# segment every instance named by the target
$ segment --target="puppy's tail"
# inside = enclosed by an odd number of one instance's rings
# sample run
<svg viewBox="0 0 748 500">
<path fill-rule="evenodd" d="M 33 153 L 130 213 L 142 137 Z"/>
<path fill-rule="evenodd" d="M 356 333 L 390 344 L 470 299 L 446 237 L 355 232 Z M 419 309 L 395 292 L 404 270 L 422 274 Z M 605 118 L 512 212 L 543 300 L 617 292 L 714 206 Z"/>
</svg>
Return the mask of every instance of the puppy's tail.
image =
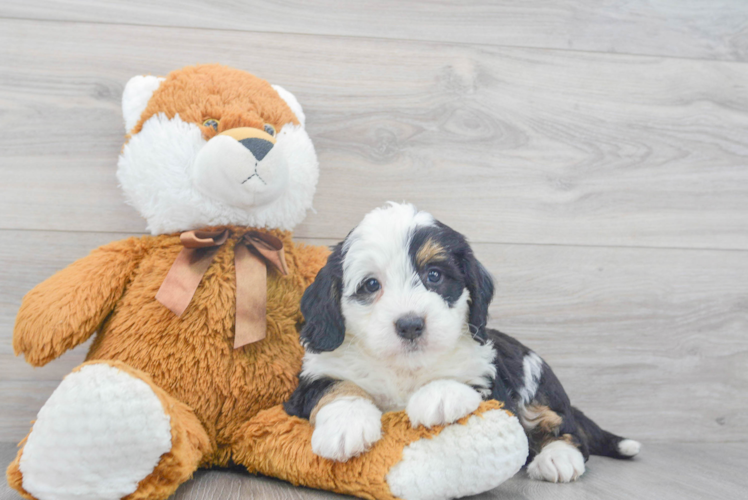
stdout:
<svg viewBox="0 0 748 500">
<path fill-rule="evenodd" d="M 576 408 L 572 407 L 573 414 L 582 436 L 586 437 L 590 454 L 604 456 L 621 459 L 631 458 L 639 453 L 641 446 L 639 442 L 631 439 L 627 439 L 616 435 L 602 429 L 582 412 Z"/>
</svg>

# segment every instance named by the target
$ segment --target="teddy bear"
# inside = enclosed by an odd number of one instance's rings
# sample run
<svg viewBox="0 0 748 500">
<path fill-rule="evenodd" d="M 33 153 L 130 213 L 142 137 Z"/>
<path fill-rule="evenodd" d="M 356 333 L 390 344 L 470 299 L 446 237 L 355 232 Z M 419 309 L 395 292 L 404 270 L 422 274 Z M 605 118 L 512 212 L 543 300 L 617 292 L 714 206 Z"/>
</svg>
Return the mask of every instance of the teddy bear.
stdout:
<svg viewBox="0 0 748 500">
<path fill-rule="evenodd" d="M 383 415 L 383 438 L 365 453 L 341 463 L 314 456 L 310 443 L 313 430 L 308 421 L 287 415 L 282 406 L 296 387 L 303 354 L 299 339 L 301 295 L 330 255 L 328 248 L 294 243 L 291 231 L 311 207 L 319 172 L 315 150 L 305 127 L 305 114 L 293 94 L 249 73 L 220 65 L 200 65 L 172 71 L 167 77 L 136 76 L 127 83 L 121 100 L 127 137 L 117 164 L 117 178 L 129 203 L 145 217 L 150 235 L 125 239 L 102 246 L 32 289 L 23 299 L 14 327 L 13 348 L 32 365 L 42 366 L 96 334 L 84 363 L 67 375 L 44 405 L 7 472 L 8 483 L 26 498 L 65 500 L 166 499 L 200 467 L 244 466 L 249 472 L 277 477 L 296 484 L 374 499 L 452 498 L 487 491 L 517 473 L 527 457 L 527 441 L 518 420 L 497 401 L 483 402 L 476 412 L 449 426 L 412 428 L 404 412 Z"/>
</svg>

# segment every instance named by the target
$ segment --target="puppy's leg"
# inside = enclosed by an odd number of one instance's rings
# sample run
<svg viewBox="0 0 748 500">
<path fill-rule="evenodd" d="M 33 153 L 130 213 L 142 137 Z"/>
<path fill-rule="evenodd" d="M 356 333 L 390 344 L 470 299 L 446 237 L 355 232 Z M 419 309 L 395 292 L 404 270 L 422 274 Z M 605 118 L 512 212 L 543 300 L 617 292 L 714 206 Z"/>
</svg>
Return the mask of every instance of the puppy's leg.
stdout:
<svg viewBox="0 0 748 500">
<path fill-rule="evenodd" d="M 477 409 L 481 402 L 482 398 L 480 394 L 468 385 L 452 380 L 436 380 L 425 385 L 415 392 L 410 398 L 406 408 L 406 412 L 414 428 L 421 424 L 428 428 L 433 426 L 452 423 Z"/>
<path fill-rule="evenodd" d="M 550 367 L 536 354 L 531 352 L 523 359 L 524 383 L 518 392 L 522 398 L 519 407 L 520 420 L 528 436 L 531 452 L 535 455 L 528 467 L 528 474 L 535 479 L 553 482 L 573 482 L 585 472 L 585 462 L 589 455 L 587 441 L 578 427 L 567 395 Z"/>
<path fill-rule="evenodd" d="M 315 428 L 312 437 L 312 451 L 322 457 L 337 461 L 345 461 L 364 452 L 382 437 L 381 424 L 382 412 L 368 399 L 356 396 L 341 396 L 323 406 L 316 414 L 314 419 L 310 421 Z"/>
<path fill-rule="evenodd" d="M 528 472 L 532 478 L 556 482 L 566 482 L 577 479 L 585 470 L 584 463 L 590 454 L 606 456 L 614 458 L 631 458 L 639 453 L 641 445 L 636 440 L 622 438 L 602 429 L 575 407 L 570 407 L 570 413 L 563 416 L 542 405 L 530 405 L 521 410 L 521 420 L 530 438 L 531 446 L 539 452 L 528 467 Z"/>
<path fill-rule="evenodd" d="M 553 482 L 567 482 L 574 481 L 585 472 L 585 460 L 573 436 L 569 434 L 564 435 L 545 443 L 528 467 L 527 471 L 531 478 Z"/>
<path fill-rule="evenodd" d="M 640 445 L 637 441 L 625 439 L 603 430 L 580 411 L 571 405 L 568 397 L 554 373 L 546 363 L 542 362 L 540 375 L 537 381 L 537 388 L 533 394 L 526 393 L 523 395 L 532 397 L 531 403 L 520 406 L 520 420 L 528 435 L 532 451 L 537 454 L 528 467 L 528 472 L 531 477 L 554 482 L 567 482 L 575 480 L 585 472 L 584 464 L 591 454 L 602 455 L 617 458 L 629 458 L 639 453 Z"/>
<path fill-rule="evenodd" d="M 311 444 L 312 450 L 316 455 L 333 460 L 343 462 L 362 453 L 381 438 L 381 421 L 382 413 L 373 402 L 371 396 L 355 384 L 348 381 L 336 381 L 329 379 L 321 379 L 311 382 L 303 380 L 285 407 L 289 414 L 307 418 L 314 427 Z"/>
<path fill-rule="evenodd" d="M 531 449 L 535 455 L 527 470 L 531 478 L 553 482 L 567 482 L 574 481 L 585 472 L 585 457 L 580 450 L 580 443 L 571 433 L 561 434 L 564 426 L 564 416 L 555 412 L 547 406 L 535 403 L 520 408 L 520 420 L 527 434 Z"/>
</svg>

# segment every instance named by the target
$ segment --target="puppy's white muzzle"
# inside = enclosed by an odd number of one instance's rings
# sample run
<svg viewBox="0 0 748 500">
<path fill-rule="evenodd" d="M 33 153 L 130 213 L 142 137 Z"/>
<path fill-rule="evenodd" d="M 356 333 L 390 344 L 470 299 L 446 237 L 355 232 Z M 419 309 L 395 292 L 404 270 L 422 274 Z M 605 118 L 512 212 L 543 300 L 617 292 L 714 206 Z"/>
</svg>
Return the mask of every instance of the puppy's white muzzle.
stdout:
<svg viewBox="0 0 748 500">
<path fill-rule="evenodd" d="M 289 167 L 283 155 L 270 135 L 255 129 L 249 129 L 257 132 L 238 134 L 227 131 L 210 139 L 196 156 L 192 177 L 193 186 L 206 196 L 229 205 L 244 208 L 255 208 L 270 204 L 283 193 L 288 183 Z M 242 139 L 243 134 L 249 136 Z"/>
</svg>

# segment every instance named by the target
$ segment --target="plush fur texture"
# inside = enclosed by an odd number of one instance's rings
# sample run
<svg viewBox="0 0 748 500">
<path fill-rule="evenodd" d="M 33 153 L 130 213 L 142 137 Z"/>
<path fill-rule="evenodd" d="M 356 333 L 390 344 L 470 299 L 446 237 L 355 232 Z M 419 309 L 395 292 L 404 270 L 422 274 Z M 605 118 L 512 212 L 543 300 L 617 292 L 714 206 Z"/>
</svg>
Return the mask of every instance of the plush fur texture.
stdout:
<svg viewBox="0 0 748 500">
<path fill-rule="evenodd" d="M 161 455 L 159 461 L 125 498 L 129 500 L 141 500 L 170 497 L 181 483 L 189 479 L 211 446 L 201 424 L 190 408 L 178 401 L 156 386 L 148 375 L 121 362 L 111 361 L 107 362 L 87 362 L 75 369 L 70 375 L 78 374 L 89 368 L 104 369 L 119 378 L 131 378 L 130 385 L 145 385 L 152 393 L 145 398 L 155 396 L 167 418 L 170 435 L 168 442 L 170 449 Z M 85 430 L 77 417 L 73 424 L 83 433 L 78 436 L 84 445 L 97 447 L 93 450 L 85 450 L 72 446 L 74 441 L 69 438 L 70 431 L 57 436 L 61 443 L 61 449 L 69 453 L 81 453 L 81 461 L 72 465 L 80 468 L 78 472 L 86 481 L 70 485 L 69 498 L 79 499 L 86 498 L 99 499 L 104 498 L 104 491 L 112 488 L 108 480 L 101 491 L 95 488 L 95 482 L 107 478 L 91 473 L 92 469 L 86 467 L 86 461 L 90 459 L 107 461 L 112 470 L 103 467 L 101 473 L 116 476 L 119 469 L 113 466 L 112 462 L 119 462 L 118 467 L 122 466 L 122 444 L 129 445 L 127 439 L 148 437 L 126 434 L 127 438 L 116 446 L 107 446 L 107 441 L 112 437 L 104 433 L 85 440 Z M 25 498 L 51 498 L 56 499 L 63 498 L 63 493 L 55 489 L 37 497 L 32 496 L 24 487 L 24 476 L 21 470 L 21 462 L 24 456 L 20 451 L 8 468 L 7 475 L 8 484 L 15 489 Z M 54 470 L 58 480 L 76 480 L 67 461 L 55 462 L 52 456 L 40 457 L 44 460 L 34 465 L 44 467 L 47 476 Z M 91 415 L 102 416 L 119 406 L 119 410 L 131 408 L 132 401 L 114 400 L 97 409 L 84 408 Z M 97 394 L 118 389 L 112 386 L 105 387 L 100 377 L 86 377 L 82 383 L 98 385 Z M 44 410 L 63 412 L 58 418 L 65 418 L 65 411 L 72 409 L 67 405 L 59 405 L 55 408 L 45 405 Z M 129 417 L 140 426 L 144 423 L 142 414 Z M 19 446 L 25 446 L 33 434 L 22 441 Z M 102 420 L 105 429 L 110 423 Z M 99 443 L 94 444 L 93 439 L 100 439 Z M 116 423 L 122 425 L 124 419 Z M 102 464 L 94 464 L 97 469 Z"/>
<path fill-rule="evenodd" d="M 155 468 L 163 454 L 168 453 L 172 448 L 170 419 L 158 398 L 148 384 L 106 364 L 90 364 L 67 376 L 39 413 L 32 433 L 26 443 L 20 469 L 24 477 L 24 488 L 37 497 L 54 496 L 60 500 L 117 500 L 134 492 L 139 482 Z M 71 440 L 82 444 L 78 447 L 70 447 Z M 94 428 L 102 432 L 91 432 Z"/>
<path fill-rule="evenodd" d="M 14 350 L 34 366 L 44 365 L 96 334 L 85 365 L 64 381 L 40 412 L 39 427 L 34 427 L 6 472 L 9 484 L 27 498 L 113 498 L 123 493 L 128 500 L 164 500 L 199 467 L 243 465 L 250 470 L 305 485 L 370 498 L 395 498 L 386 479 L 391 468 L 399 463 L 405 479 L 400 483 L 406 499 L 425 491 L 410 472 L 419 465 L 403 456 L 403 448 L 421 439 L 434 440 L 436 457 L 450 453 L 455 446 L 473 444 L 472 430 L 481 435 L 498 424 L 492 419 L 461 420 L 454 426 L 471 426 L 467 437 L 440 441 L 441 427 L 412 429 L 403 413 L 385 414 L 381 420 L 382 435 L 374 450 L 344 464 L 318 458 L 311 450 L 312 428 L 308 421 L 287 415 L 281 405 L 296 388 L 303 355 L 298 332 L 304 320 L 298 304 L 331 252 L 326 248 L 295 244 L 289 230 L 309 207 L 316 182 L 316 159 L 303 127 L 303 111 L 291 94 L 245 72 L 219 66 L 197 66 L 175 71 L 163 79 L 152 77 L 134 78 L 126 89 L 123 110 L 130 135 L 120 160 L 118 176 L 132 203 L 144 214 L 153 233 L 174 232 L 123 240 L 102 246 L 35 287 L 24 298 L 17 316 L 13 339 Z M 201 150 L 216 139 L 238 151 L 239 143 L 250 152 L 236 156 L 242 161 L 254 159 L 259 164 L 283 152 L 289 181 L 284 192 L 266 207 L 251 207 L 252 197 L 227 200 L 210 200 L 190 177 Z M 234 248 L 246 231 L 266 231 L 283 241 L 288 271 L 284 276 L 269 265 L 267 280 L 267 337 L 261 341 L 233 349 L 236 291 Z M 178 232 L 218 223 L 230 233 L 227 241 L 218 250 L 183 316 L 177 317 L 154 298 L 182 247 Z M 145 429 L 145 451 L 125 460 L 115 454 L 121 433 L 106 434 L 106 428 L 127 428 L 133 415 L 129 408 L 143 415 L 142 423 L 168 420 L 168 430 Z M 508 435 L 488 441 L 496 456 L 523 431 L 514 416 L 500 426 Z M 95 457 L 107 473 L 116 472 L 118 463 L 123 464 L 122 476 L 102 484 L 81 471 Z M 475 484 L 496 484 L 496 471 L 479 469 L 469 482 L 452 485 L 464 495 L 475 490 Z M 87 416 L 71 435 L 59 435 L 54 424 L 70 424 L 66 415 L 83 411 Z M 60 453 L 87 457 L 73 464 L 71 458 L 50 463 L 38 446 Z M 489 402 L 476 409 L 476 416 L 490 411 L 505 414 L 500 403 Z M 78 496 L 55 491 L 53 473 Z M 438 474 L 455 464 L 435 458 L 431 470 Z M 466 456 L 461 466 L 471 468 L 476 457 Z M 218 176 L 225 174 L 221 161 L 214 165 Z M 165 437 L 170 437 L 168 450 L 159 449 Z"/>
<path fill-rule="evenodd" d="M 244 72 L 216 65 L 183 68 L 164 79 L 153 77 L 134 77 L 125 89 L 123 108 L 130 137 L 119 158 L 117 176 L 129 202 L 144 216 L 153 235 L 220 225 L 241 225 L 290 230 L 303 219 L 311 205 L 318 178 L 318 164 L 314 148 L 304 128 L 304 114 L 295 97 L 288 91 Z M 266 156 L 256 159 L 251 151 L 224 133 L 241 128 L 263 130 L 269 124 L 276 132 L 275 143 Z M 151 96 L 136 122 L 133 116 L 150 90 Z M 208 120 L 216 120 L 215 128 L 203 124 Z M 259 174 L 248 182 L 242 182 L 254 173 Z"/>
<path fill-rule="evenodd" d="M 148 75 L 137 75 L 130 79 L 125 87 L 122 100 L 123 116 L 125 123 L 125 131 L 130 132 L 137 124 L 140 120 L 141 115 L 147 106 L 154 92 L 165 79 L 165 78 Z"/>
<path fill-rule="evenodd" d="M 392 468 L 387 477 L 392 492 L 399 497 L 417 499 L 448 499 L 475 494 L 495 488 L 518 472 L 527 454 L 527 441 L 523 435 L 513 432 L 514 417 L 506 411 L 493 410 L 459 420 L 465 424 L 446 426 L 437 439 L 415 441 L 403 450 L 403 460 Z M 472 467 L 464 467 L 464 463 L 473 463 Z M 449 462 L 444 474 L 445 469 L 443 461 Z"/>
<path fill-rule="evenodd" d="M 297 324 L 303 320 L 298 305 L 302 294 L 327 256 L 328 249 L 294 244 L 289 232 L 269 231 L 283 241 L 290 275 L 284 277 L 274 270 L 268 271 L 267 340 L 233 350 L 235 274 L 233 246 L 249 228 L 232 227 L 228 243 L 220 248 L 186 312 L 179 318 L 153 299 L 182 246 L 178 235 L 146 236 L 112 243 L 98 249 L 39 285 L 26 296 L 17 316 L 13 348 L 35 366 L 41 366 L 86 340 L 95 330 L 99 331 L 88 355 L 88 360 L 117 360 L 150 375 L 156 385 L 191 408 L 202 423 L 211 443 L 211 453 L 205 461 L 219 465 L 228 465 L 233 434 L 239 426 L 262 410 L 286 400 L 297 384 L 296 374 L 300 368 L 303 352 L 298 340 Z"/>
<path fill-rule="evenodd" d="M 327 460 L 313 454 L 311 447 L 313 429 L 306 420 L 289 417 L 278 407 L 262 412 L 241 430 L 239 436 L 241 443 L 234 455 L 236 460 L 253 472 L 261 472 L 296 484 L 348 494 L 372 500 L 413 499 L 437 499 L 463 496 L 492 488 L 514 475 L 523 464 L 527 453 L 527 443 L 521 432 L 516 432 L 516 418 L 501 408 L 502 404 L 496 401 L 482 402 L 473 416 L 467 416 L 451 426 L 420 427 L 412 428 L 405 411 L 384 413 L 381 422 L 383 438 L 365 453 L 344 462 Z M 429 477 L 442 475 L 442 482 L 429 485 Z M 454 477 L 457 470 L 465 471 L 464 477 Z M 426 463 L 429 467 L 429 474 L 422 473 Z M 277 449 L 282 449 L 286 452 L 280 456 Z M 451 427 L 457 429 L 445 434 Z"/>
</svg>

